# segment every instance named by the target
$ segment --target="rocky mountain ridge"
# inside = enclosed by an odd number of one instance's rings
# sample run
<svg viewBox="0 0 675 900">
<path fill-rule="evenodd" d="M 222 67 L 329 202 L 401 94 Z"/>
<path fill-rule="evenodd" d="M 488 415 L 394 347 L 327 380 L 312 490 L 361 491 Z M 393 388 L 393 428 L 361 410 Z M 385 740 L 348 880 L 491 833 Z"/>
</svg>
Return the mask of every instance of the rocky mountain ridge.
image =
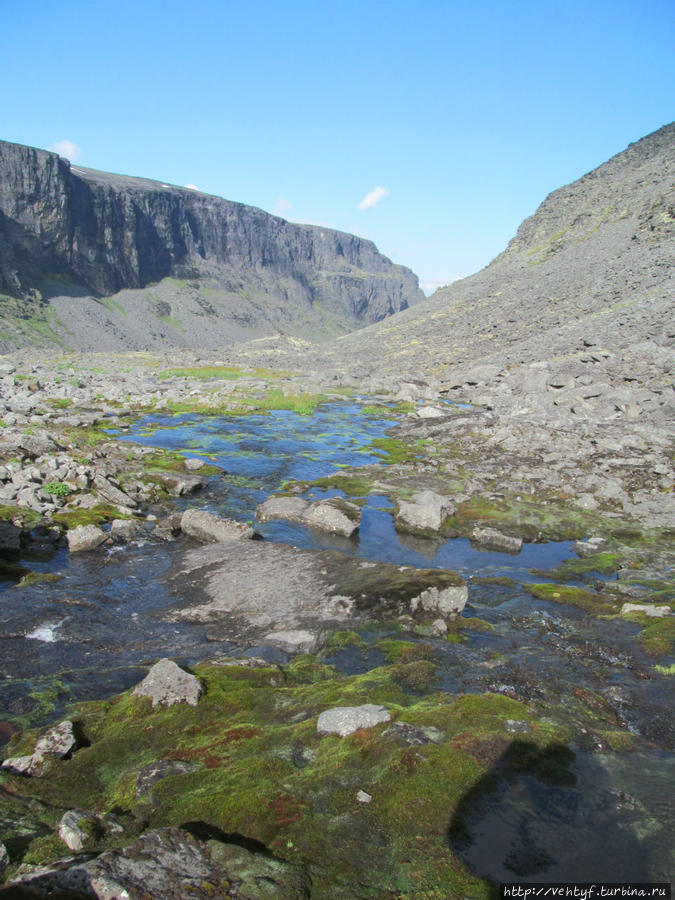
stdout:
<svg viewBox="0 0 675 900">
<path fill-rule="evenodd" d="M 49 341 L 77 349 L 145 349 L 174 346 L 215 347 L 240 339 L 275 333 L 310 336 L 340 333 L 383 318 L 423 299 L 416 278 L 409 269 L 392 264 L 370 241 L 326 228 L 293 224 L 255 208 L 191 190 L 149 180 L 105 173 L 74 166 L 54 153 L 0 141 L 0 295 L 3 303 L 1 349 Z"/>
</svg>

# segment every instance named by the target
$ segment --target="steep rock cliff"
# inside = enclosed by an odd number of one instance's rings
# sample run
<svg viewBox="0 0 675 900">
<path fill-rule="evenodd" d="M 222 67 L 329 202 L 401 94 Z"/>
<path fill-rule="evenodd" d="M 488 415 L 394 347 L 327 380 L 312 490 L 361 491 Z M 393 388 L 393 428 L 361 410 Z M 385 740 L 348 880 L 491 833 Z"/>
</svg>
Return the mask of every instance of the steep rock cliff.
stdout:
<svg viewBox="0 0 675 900">
<path fill-rule="evenodd" d="M 22 314 L 44 315 L 49 327 L 38 332 L 78 348 L 89 349 L 91 327 L 97 328 L 105 346 L 216 346 L 238 338 L 282 332 L 301 336 L 344 331 L 378 321 L 423 299 L 415 276 L 406 268 L 393 264 L 368 240 L 325 228 L 293 224 L 255 208 L 191 190 L 144 179 L 109 174 L 73 166 L 54 153 L 0 141 L 0 293 L 5 294 L 3 321 L 15 339 L 10 344 L 31 338 L 29 333 L 15 327 Z"/>
</svg>

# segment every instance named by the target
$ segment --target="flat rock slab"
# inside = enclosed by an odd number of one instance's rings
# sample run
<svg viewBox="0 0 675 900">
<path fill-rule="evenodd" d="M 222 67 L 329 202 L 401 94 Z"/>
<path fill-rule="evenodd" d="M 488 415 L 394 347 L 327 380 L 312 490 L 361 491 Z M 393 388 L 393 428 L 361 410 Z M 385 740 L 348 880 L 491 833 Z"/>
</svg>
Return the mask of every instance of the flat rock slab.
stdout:
<svg viewBox="0 0 675 900">
<path fill-rule="evenodd" d="M 670 616 L 672 612 L 671 607 L 667 605 L 658 605 L 627 603 L 622 604 L 621 615 L 632 613 L 641 613 L 649 617 L 660 618 Z"/>
<path fill-rule="evenodd" d="M 454 573 L 437 569 L 418 569 L 371 562 L 330 551 L 313 551 L 264 542 L 242 541 L 209 545 L 182 552 L 166 579 L 168 589 L 180 601 L 167 617 L 172 621 L 219 622 L 223 639 L 244 644 L 264 642 L 267 635 L 277 632 L 318 632 L 323 627 L 351 621 L 369 621 L 409 614 L 411 601 L 434 587 L 442 594 L 448 588 L 465 588 L 465 581 Z"/>
<path fill-rule="evenodd" d="M 496 529 L 485 527 L 475 527 L 471 536 L 471 543 L 476 545 L 480 549 L 493 550 L 513 554 L 519 554 L 522 548 L 522 539 L 518 537 L 514 537 L 504 534 Z"/>
<path fill-rule="evenodd" d="M 429 490 L 415 492 L 408 501 L 400 501 L 396 516 L 396 523 L 399 527 L 406 526 L 415 530 L 427 530 L 438 531 L 446 517 L 454 513 L 455 508 L 449 498 Z"/>
<path fill-rule="evenodd" d="M 101 544 L 107 539 L 107 535 L 99 528 L 92 524 L 78 526 L 67 533 L 67 541 L 70 552 L 77 552 L 90 550 L 95 548 Z"/>
<path fill-rule="evenodd" d="M 151 698 L 153 707 L 157 705 L 169 706 L 183 702 L 196 707 L 201 695 L 202 689 L 200 683 L 194 676 L 180 668 L 172 661 L 166 658 L 157 662 L 151 669 L 146 678 L 131 692 L 136 696 Z"/>
<path fill-rule="evenodd" d="M 219 517 L 201 510 L 189 509 L 184 512 L 181 519 L 181 528 L 184 533 L 201 541 L 210 542 L 238 541 L 253 538 L 253 529 L 249 526 L 234 520 Z"/>
<path fill-rule="evenodd" d="M 341 737 L 345 737 L 361 729 L 375 727 L 373 726 L 391 721 L 391 715 L 385 707 L 372 704 L 366 704 L 358 707 L 338 707 L 322 712 L 319 716 L 317 722 L 317 731 L 321 734 L 337 734 Z"/>
</svg>

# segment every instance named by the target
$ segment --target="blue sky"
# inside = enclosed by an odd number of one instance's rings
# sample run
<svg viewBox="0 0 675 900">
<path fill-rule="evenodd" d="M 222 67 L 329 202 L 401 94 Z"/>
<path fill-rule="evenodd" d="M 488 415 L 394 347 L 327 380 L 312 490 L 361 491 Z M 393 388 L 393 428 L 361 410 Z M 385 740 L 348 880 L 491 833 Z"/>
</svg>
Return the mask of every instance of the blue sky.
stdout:
<svg viewBox="0 0 675 900">
<path fill-rule="evenodd" d="M 61 151 L 79 165 L 186 185 L 259 207 L 297 221 L 318 223 L 370 237 L 393 260 L 412 267 L 427 290 L 478 270 L 503 249 L 520 224 L 552 190 L 573 181 L 641 137 L 675 119 L 675 3 L 671 0 L 527 0 L 458 2 L 345 2 L 173 0 L 38 0 L 25 4 L 4 0 L 0 41 L 5 77 L 0 116 L 0 139 Z"/>
</svg>

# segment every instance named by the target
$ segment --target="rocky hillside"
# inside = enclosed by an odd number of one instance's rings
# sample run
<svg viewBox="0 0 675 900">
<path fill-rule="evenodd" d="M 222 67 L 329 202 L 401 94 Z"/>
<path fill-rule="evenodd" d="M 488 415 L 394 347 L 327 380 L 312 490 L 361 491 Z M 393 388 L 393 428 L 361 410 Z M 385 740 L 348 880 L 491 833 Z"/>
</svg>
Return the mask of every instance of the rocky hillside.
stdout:
<svg viewBox="0 0 675 900">
<path fill-rule="evenodd" d="M 574 183 L 552 193 L 522 225 L 504 252 L 479 273 L 435 292 L 426 302 L 353 334 L 343 336 L 322 351 L 314 366 L 353 376 L 360 382 L 416 378 L 435 381 L 439 390 L 473 401 L 485 398 L 493 407 L 507 401 L 511 411 L 563 409 L 596 414 L 601 404 L 607 414 L 626 414 L 639 417 L 657 410 L 661 419 L 675 411 L 672 387 L 672 346 L 675 335 L 675 124 L 671 124 L 642 139 Z M 299 364 L 294 348 L 266 342 L 269 359 Z M 263 354 L 254 346 L 247 348 L 248 359 L 263 360 Z"/>
<path fill-rule="evenodd" d="M 369 241 L 325 228 L 293 224 L 255 208 L 194 191 L 144 179 L 109 174 L 72 166 L 54 153 L 0 141 L 0 352 L 25 344 L 58 343 L 76 349 L 144 349 L 176 346 L 209 348 L 252 337 L 279 333 L 307 337 L 341 333 L 380 320 L 423 299 L 415 276 L 408 269 L 393 264 Z"/>
</svg>

